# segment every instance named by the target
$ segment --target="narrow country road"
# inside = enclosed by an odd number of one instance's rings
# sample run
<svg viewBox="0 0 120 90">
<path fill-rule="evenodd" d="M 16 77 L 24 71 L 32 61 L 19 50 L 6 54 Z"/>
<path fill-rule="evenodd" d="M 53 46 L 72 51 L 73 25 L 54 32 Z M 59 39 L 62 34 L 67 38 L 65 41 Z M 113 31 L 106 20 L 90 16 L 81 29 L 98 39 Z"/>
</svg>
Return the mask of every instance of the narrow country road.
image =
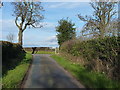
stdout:
<svg viewBox="0 0 120 90">
<path fill-rule="evenodd" d="M 60 66 L 51 58 L 49 56 L 51 55 L 43 54 L 34 54 L 33 57 L 33 62 L 29 72 L 24 83 L 23 88 L 84 88 L 84 86 L 83 86 L 76 80 L 66 71 Z"/>
</svg>

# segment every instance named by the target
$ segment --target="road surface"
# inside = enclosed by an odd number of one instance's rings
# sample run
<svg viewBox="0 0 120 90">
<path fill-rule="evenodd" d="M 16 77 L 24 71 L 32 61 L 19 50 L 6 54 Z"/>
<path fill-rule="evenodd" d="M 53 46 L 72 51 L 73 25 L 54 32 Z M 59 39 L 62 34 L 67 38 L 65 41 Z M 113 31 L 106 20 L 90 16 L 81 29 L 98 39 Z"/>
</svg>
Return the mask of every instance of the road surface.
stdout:
<svg viewBox="0 0 120 90">
<path fill-rule="evenodd" d="M 49 57 L 51 55 L 43 54 L 34 54 L 33 56 L 33 60 L 32 65 L 29 71 L 23 86 L 23 88 L 84 88 L 84 86 L 82 85 L 66 71 L 59 65 L 56 62 L 56 61 Z"/>
</svg>

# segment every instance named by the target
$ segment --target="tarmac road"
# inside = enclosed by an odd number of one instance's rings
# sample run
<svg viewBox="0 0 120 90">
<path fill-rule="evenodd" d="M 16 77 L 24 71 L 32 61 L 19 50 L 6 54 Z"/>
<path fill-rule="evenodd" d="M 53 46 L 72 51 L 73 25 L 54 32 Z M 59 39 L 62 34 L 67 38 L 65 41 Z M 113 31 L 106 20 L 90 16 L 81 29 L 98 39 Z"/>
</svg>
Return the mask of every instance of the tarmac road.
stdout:
<svg viewBox="0 0 120 90">
<path fill-rule="evenodd" d="M 58 64 L 57 65 L 56 61 L 49 57 L 51 55 L 45 54 L 34 54 L 33 56 L 33 60 L 32 65 L 30 69 L 30 71 L 29 71 L 24 84 L 23 87 L 24 88 L 84 88 L 84 86 L 82 85 L 73 77 L 65 70 Z"/>
</svg>

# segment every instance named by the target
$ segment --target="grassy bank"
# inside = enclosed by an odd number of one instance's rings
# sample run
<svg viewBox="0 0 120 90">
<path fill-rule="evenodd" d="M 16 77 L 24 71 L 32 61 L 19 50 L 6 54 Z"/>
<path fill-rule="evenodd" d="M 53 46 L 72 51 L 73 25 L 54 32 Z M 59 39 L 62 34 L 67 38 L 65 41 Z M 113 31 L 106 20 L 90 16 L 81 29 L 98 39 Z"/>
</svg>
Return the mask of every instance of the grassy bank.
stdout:
<svg viewBox="0 0 120 90">
<path fill-rule="evenodd" d="M 35 54 L 56 54 L 55 53 L 54 51 L 39 51 L 36 53 L 36 52 L 35 50 Z M 30 54 L 33 52 L 31 51 L 25 51 Z"/>
<path fill-rule="evenodd" d="M 68 60 L 62 57 L 55 55 L 50 56 L 54 59 L 62 66 L 67 70 L 70 72 L 71 72 L 71 74 L 77 78 L 84 86 L 85 84 L 85 87 L 94 88 L 120 88 L 120 83 L 113 81 L 109 79 L 104 75 L 99 73 L 93 72 L 91 72 L 87 70 L 82 66 L 75 64 L 73 64 Z"/>
<path fill-rule="evenodd" d="M 9 70 L 5 76 L 4 76 L 2 80 L 3 88 L 19 88 L 19 85 L 25 74 L 28 69 L 28 67 L 32 59 L 32 55 L 27 53 L 25 57 L 22 61 L 17 67 L 16 65 L 16 68 L 12 70 Z"/>
</svg>

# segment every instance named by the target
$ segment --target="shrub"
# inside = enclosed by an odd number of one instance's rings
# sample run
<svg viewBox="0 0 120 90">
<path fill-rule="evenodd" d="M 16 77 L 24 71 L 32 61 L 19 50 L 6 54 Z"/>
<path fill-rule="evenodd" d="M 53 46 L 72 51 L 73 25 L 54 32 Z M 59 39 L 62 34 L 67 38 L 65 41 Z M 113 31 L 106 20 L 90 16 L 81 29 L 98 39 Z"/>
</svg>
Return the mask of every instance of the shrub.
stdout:
<svg viewBox="0 0 120 90">
<path fill-rule="evenodd" d="M 63 45 L 62 43 L 61 50 L 62 52 L 66 52 L 72 54 L 73 56 L 77 56 L 83 58 L 84 60 L 84 62 L 86 62 L 84 66 L 88 67 L 89 69 L 97 71 L 106 73 L 109 77 L 114 78 L 112 79 L 120 80 L 120 71 L 119 67 L 120 65 L 120 61 L 117 59 L 119 58 L 118 55 L 120 53 L 120 49 L 119 47 L 120 43 L 120 39 L 116 37 L 105 37 L 104 39 L 96 38 L 98 39 L 93 39 L 86 41 L 82 41 L 81 43 L 78 39 L 74 44 L 72 39 L 71 41 L 70 41 L 66 43 L 66 41 Z M 97 67 L 99 66 L 100 68 L 98 69 Z"/>
<path fill-rule="evenodd" d="M 2 41 L 2 74 L 4 74 L 8 71 L 6 70 L 13 69 L 19 62 L 20 64 L 20 61 L 24 58 L 25 54 L 24 50 L 23 50 L 22 46 L 17 43 L 13 43 L 5 41 Z"/>
</svg>

